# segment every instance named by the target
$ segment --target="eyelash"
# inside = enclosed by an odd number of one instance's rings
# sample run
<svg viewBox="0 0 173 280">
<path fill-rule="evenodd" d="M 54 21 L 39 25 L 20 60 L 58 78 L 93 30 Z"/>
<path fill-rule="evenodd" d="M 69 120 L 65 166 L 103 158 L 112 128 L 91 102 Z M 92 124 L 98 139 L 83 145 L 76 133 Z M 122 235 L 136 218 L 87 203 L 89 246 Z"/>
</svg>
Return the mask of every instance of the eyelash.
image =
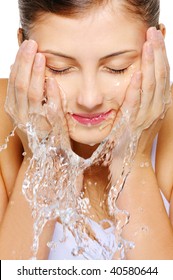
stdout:
<svg viewBox="0 0 173 280">
<path fill-rule="evenodd" d="M 70 72 L 71 68 L 67 68 L 62 70 L 59 70 L 48 67 L 48 68 L 52 73 L 60 75 L 67 74 Z M 123 69 L 117 70 L 110 68 L 106 67 L 106 70 L 109 70 L 107 71 L 113 74 L 122 74 L 128 69 L 126 68 Z"/>
<path fill-rule="evenodd" d="M 63 74 L 67 74 L 70 70 L 72 68 L 68 68 L 61 70 L 59 70 L 48 67 L 48 68 L 52 73 L 62 75 Z"/>
<path fill-rule="evenodd" d="M 110 68 L 107 67 L 106 69 L 111 73 L 114 74 L 122 74 L 128 69 L 126 68 L 117 70 Z"/>
</svg>

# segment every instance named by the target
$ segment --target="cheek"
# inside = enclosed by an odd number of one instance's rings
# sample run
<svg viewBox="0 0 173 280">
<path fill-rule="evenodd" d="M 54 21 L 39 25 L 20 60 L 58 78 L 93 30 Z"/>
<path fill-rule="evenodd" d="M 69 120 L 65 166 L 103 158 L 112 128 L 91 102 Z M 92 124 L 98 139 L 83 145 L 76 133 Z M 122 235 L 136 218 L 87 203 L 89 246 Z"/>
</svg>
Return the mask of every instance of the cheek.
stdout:
<svg viewBox="0 0 173 280">
<path fill-rule="evenodd" d="M 99 73 L 94 82 L 97 84 L 97 95 L 101 94 L 103 97 L 104 102 L 108 103 L 109 101 L 117 107 L 121 106 L 124 100 L 126 93 L 126 91 L 131 80 L 132 76 L 134 72 L 140 69 L 140 61 L 138 61 L 138 62 L 132 65 L 123 73 L 117 74 L 103 73 Z M 77 76 L 71 75 L 73 76 L 67 75 L 68 76 L 62 75 L 63 76 L 57 75 L 56 75 L 48 71 L 45 76 L 57 78 L 56 79 L 61 89 L 63 99 L 64 99 L 69 110 L 73 104 L 74 105 L 78 96 L 83 88 L 83 85 L 81 81 L 81 77 L 77 75 Z"/>
<path fill-rule="evenodd" d="M 122 104 L 125 98 L 127 90 L 130 84 L 133 74 L 137 71 L 139 71 L 141 66 L 140 61 L 139 61 L 135 64 L 130 66 L 128 70 L 122 75 L 119 81 L 119 86 L 117 86 L 117 96 L 118 94 L 118 89 L 119 91 L 119 100 L 118 98 L 119 105 L 123 105 Z"/>
<path fill-rule="evenodd" d="M 115 102 L 119 105 L 117 106 L 121 106 L 124 100 L 128 86 L 129 86 L 133 73 L 139 69 L 140 68 L 136 65 L 134 66 L 130 66 L 128 70 L 123 73 L 118 74 L 114 75 L 107 75 L 107 77 L 105 76 L 100 82 L 101 88 L 104 94 L 104 96 L 105 100 L 113 102 Z"/>
<path fill-rule="evenodd" d="M 77 92 L 79 87 L 78 82 L 77 80 L 73 78 L 68 78 L 71 76 L 67 75 L 68 76 L 62 75 L 54 75 L 56 74 L 49 72 L 51 71 L 46 71 L 46 77 L 50 77 L 55 78 L 57 82 L 60 89 L 61 96 L 62 98 L 64 111 L 66 111 L 69 104 L 70 103 L 75 100 L 76 92 Z"/>
<path fill-rule="evenodd" d="M 75 86 L 77 86 L 76 80 L 72 79 L 74 78 L 68 78 L 71 76 L 67 75 L 68 76 L 64 75 L 55 74 L 47 70 L 46 73 L 46 77 L 48 77 L 55 78 L 59 86 L 64 93 L 67 93 L 67 97 L 72 91 L 73 93 Z"/>
</svg>

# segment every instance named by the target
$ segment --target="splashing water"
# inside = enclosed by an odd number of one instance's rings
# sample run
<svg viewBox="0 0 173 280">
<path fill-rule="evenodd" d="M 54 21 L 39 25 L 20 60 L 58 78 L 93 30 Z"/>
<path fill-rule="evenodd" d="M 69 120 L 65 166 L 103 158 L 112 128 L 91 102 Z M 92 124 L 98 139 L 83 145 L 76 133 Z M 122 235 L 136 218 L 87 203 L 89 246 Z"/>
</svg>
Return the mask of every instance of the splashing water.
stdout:
<svg viewBox="0 0 173 280">
<path fill-rule="evenodd" d="M 29 166 L 26 172 L 22 188 L 22 192 L 32 208 L 32 213 L 34 221 L 33 229 L 34 233 L 32 249 L 32 259 L 36 259 L 39 246 L 39 238 L 47 221 L 59 218 L 64 228 L 64 241 L 66 238 L 66 230 L 69 229 L 73 234 L 76 241 L 77 247 L 73 249 L 73 255 L 83 253 L 86 257 L 89 239 L 87 231 L 87 226 L 91 226 L 86 215 L 90 207 L 89 199 L 83 197 L 82 189 L 83 185 L 83 171 L 94 164 L 102 164 L 109 166 L 118 151 L 122 142 L 122 138 L 127 127 L 127 120 L 124 116 L 114 128 L 110 134 L 99 146 L 89 159 L 84 159 L 75 154 L 69 146 L 66 136 L 58 124 L 52 130 L 49 135 L 40 140 L 38 136 L 38 132 L 36 128 L 37 119 L 37 115 L 30 115 L 30 121 L 25 125 L 25 130 L 27 134 L 30 148 L 33 153 Z M 115 240 L 116 246 L 109 247 L 95 237 L 96 241 L 103 247 L 102 254 L 103 259 L 111 259 L 114 253 L 119 251 L 119 259 L 125 258 L 125 251 L 130 248 L 133 248 L 133 243 L 125 240 L 121 237 L 122 229 L 128 222 L 129 214 L 117 208 L 116 204 L 116 200 L 124 185 L 131 168 L 131 163 L 134 156 L 138 138 L 132 138 L 130 134 L 128 136 L 127 147 L 123 147 L 123 152 L 120 169 L 111 181 L 107 200 L 109 213 L 114 219 L 115 223 L 112 224 L 113 230 L 115 234 Z M 1 146 L 1 150 L 6 148 L 10 137 L 15 134 L 16 126 L 12 133 L 7 137 L 5 145 Z"/>
<path fill-rule="evenodd" d="M 10 140 L 10 138 L 14 136 L 15 134 L 15 132 L 17 128 L 17 126 L 14 127 L 14 128 L 7 137 L 6 136 L 5 143 L 4 144 L 0 146 L 0 152 L 1 152 L 6 149 L 7 149 L 8 143 Z"/>
<path fill-rule="evenodd" d="M 87 257 L 87 250 L 89 242 L 88 228 L 93 229 L 87 216 L 90 208 L 90 202 L 88 198 L 84 198 L 83 191 L 83 174 L 85 170 L 93 165 L 103 165 L 108 167 L 110 172 L 110 178 L 107 201 L 108 208 L 112 221 L 107 221 L 111 226 L 113 230 L 115 238 L 114 243 L 103 243 L 95 233 L 94 239 L 102 248 L 101 255 L 101 259 L 112 259 L 113 255 L 118 259 L 124 259 L 128 250 L 134 247 L 133 242 L 122 239 L 122 232 L 124 227 L 129 221 L 129 213 L 117 207 L 117 199 L 124 186 L 128 176 L 130 174 L 139 139 L 143 129 L 132 134 L 129 123 L 129 113 L 125 112 L 114 127 L 109 135 L 98 147 L 89 159 L 84 159 L 75 154 L 71 149 L 68 138 L 62 127 L 60 118 L 51 128 L 47 135 L 42 134 L 38 134 L 37 125 L 39 121 L 37 114 L 31 114 L 24 128 L 28 138 L 29 146 L 33 154 L 23 182 L 22 191 L 25 197 L 32 208 L 32 215 L 34 220 L 33 231 L 32 259 L 36 259 L 39 246 L 39 238 L 46 223 L 51 220 L 59 218 L 63 226 L 64 232 L 64 239 L 62 242 L 66 240 L 66 229 L 70 230 L 75 238 L 77 246 L 72 252 L 74 255 L 83 254 Z M 6 149 L 9 138 L 13 136 L 17 127 L 21 128 L 21 125 L 17 125 L 12 132 L 6 139 L 5 144 L 0 147 L 0 151 Z M 47 245 L 51 248 L 57 245 L 50 241 Z M 100 226 L 103 226 L 101 221 Z"/>
<path fill-rule="evenodd" d="M 59 218 L 64 228 L 64 241 L 66 238 L 66 229 L 70 230 L 75 238 L 77 247 L 73 249 L 73 254 L 76 255 L 82 253 L 87 257 L 87 251 L 89 239 L 87 231 L 91 226 L 86 214 L 88 213 L 90 206 L 89 198 L 84 198 L 82 193 L 83 183 L 83 173 L 86 169 L 94 164 L 102 164 L 109 166 L 115 154 L 120 147 L 121 138 L 124 136 L 124 131 L 127 126 L 127 120 L 123 117 L 114 128 L 111 133 L 99 146 L 89 159 L 84 159 L 75 154 L 69 146 L 66 136 L 60 128 L 59 123 L 47 136 L 40 140 L 35 125 L 37 122 L 37 115 L 31 115 L 30 121 L 26 124 L 25 128 L 28 138 L 29 146 L 33 153 L 29 166 L 26 172 L 22 188 L 22 192 L 32 208 L 32 213 L 34 221 L 33 229 L 34 233 L 32 249 L 32 259 L 36 259 L 39 246 L 39 238 L 47 221 Z M 122 165 L 122 170 L 111 183 L 107 201 L 108 205 L 109 213 L 114 219 L 115 223 L 112 223 L 113 232 L 115 233 L 115 239 L 114 246 L 108 246 L 95 237 L 97 241 L 102 247 L 102 259 L 111 259 L 116 250 L 119 252 L 119 259 L 125 258 L 125 251 L 133 247 L 133 243 L 125 240 L 121 237 L 122 229 L 128 222 L 129 214 L 124 211 L 119 210 L 116 205 L 116 200 L 122 189 L 131 167 L 130 163 L 134 154 L 137 140 L 129 139 L 126 142 L 130 143 L 124 157 Z M 15 128 L 8 138 L 14 135 Z M 7 145 L 0 147 L 5 149 Z M 48 246 L 51 247 L 50 241 Z M 55 247 L 55 243 L 51 246 Z"/>
</svg>

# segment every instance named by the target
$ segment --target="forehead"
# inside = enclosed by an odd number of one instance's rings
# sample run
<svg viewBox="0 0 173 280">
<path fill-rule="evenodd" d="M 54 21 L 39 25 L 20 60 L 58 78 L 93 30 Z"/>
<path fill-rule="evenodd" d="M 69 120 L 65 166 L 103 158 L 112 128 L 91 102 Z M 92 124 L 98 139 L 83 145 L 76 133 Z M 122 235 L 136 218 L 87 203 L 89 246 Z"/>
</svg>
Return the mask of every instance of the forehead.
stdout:
<svg viewBox="0 0 173 280">
<path fill-rule="evenodd" d="M 89 50 L 96 46 L 97 48 L 110 45 L 121 49 L 130 44 L 135 45 L 140 45 L 140 39 L 142 43 L 145 38 L 146 27 L 144 23 L 137 19 L 135 20 L 129 13 L 125 11 L 118 1 L 111 1 L 104 5 L 93 9 L 79 17 L 65 17 L 50 13 L 46 13 L 40 17 L 38 21 L 36 21 L 33 27 L 30 31 L 29 37 L 38 42 L 41 49 L 42 47 L 49 49 L 53 46 L 57 46 L 65 48 L 67 51 L 71 50 L 77 46 Z"/>
</svg>

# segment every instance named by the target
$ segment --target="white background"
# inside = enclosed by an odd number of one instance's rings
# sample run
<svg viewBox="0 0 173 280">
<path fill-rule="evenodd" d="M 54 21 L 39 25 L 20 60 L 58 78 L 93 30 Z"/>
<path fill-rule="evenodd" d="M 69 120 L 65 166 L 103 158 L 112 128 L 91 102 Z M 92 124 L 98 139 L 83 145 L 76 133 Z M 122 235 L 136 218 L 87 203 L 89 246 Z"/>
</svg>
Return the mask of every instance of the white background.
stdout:
<svg viewBox="0 0 173 280">
<path fill-rule="evenodd" d="M 18 0 L 6 1 L 1 0 L 0 9 L 0 78 L 5 78 L 9 76 L 9 72 L 10 66 L 13 62 L 18 48 L 17 35 L 17 30 L 19 26 L 18 4 Z M 171 69 L 171 79 L 173 82 L 173 13 L 171 7 L 171 0 L 160 0 L 161 4 L 161 11 L 160 22 L 163 22 L 165 24 L 167 29 L 166 42 L 168 57 L 170 63 Z"/>
</svg>

